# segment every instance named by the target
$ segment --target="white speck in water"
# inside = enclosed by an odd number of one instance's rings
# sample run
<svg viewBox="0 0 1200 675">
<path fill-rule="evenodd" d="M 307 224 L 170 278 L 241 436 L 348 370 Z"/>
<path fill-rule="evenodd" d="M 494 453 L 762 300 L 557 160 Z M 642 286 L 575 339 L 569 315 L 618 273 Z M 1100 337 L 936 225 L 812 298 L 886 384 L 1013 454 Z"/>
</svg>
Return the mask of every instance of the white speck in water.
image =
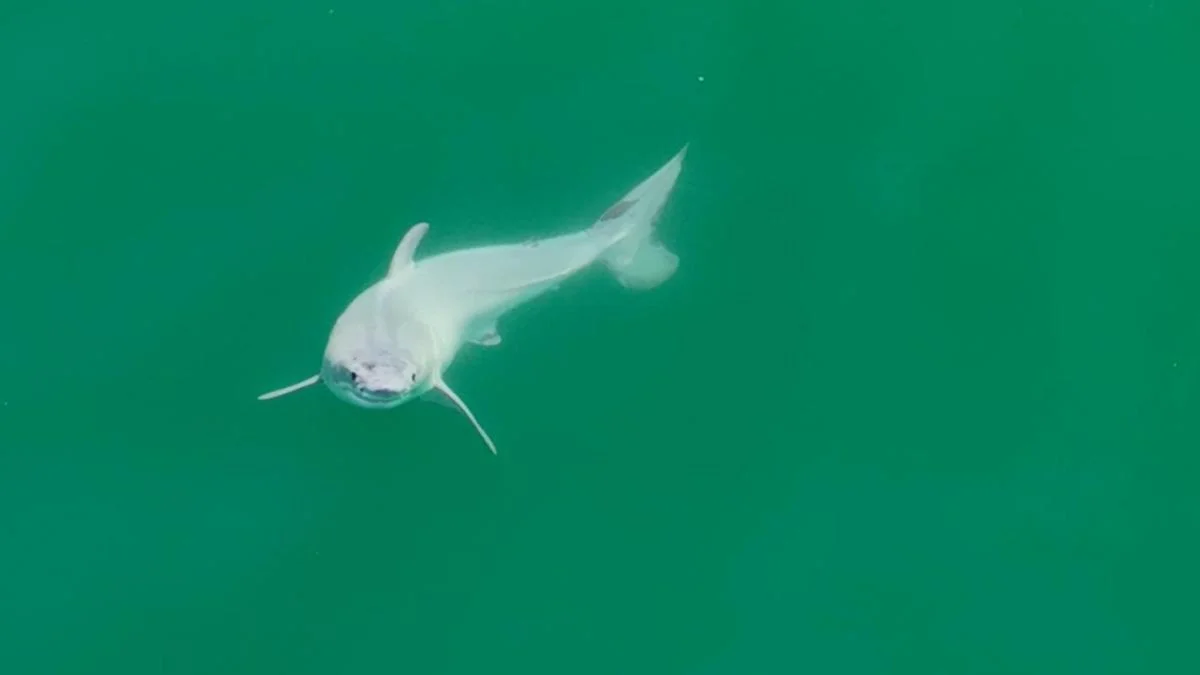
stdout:
<svg viewBox="0 0 1200 675">
<path fill-rule="evenodd" d="M 699 82 L 704 82 L 705 80 L 704 75 L 703 77 L 702 75 L 697 78 Z"/>
</svg>

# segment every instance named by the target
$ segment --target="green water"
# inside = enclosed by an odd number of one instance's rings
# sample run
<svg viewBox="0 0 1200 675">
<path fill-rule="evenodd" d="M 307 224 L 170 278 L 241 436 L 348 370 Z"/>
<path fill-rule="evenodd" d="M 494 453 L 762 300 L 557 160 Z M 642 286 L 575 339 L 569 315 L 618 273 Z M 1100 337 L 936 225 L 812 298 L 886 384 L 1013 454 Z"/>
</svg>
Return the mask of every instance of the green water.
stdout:
<svg viewBox="0 0 1200 675">
<path fill-rule="evenodd" d="M 45 0 L 0 6 L 0 674 L 675 673 L 692 675 L 802 673 L 1194 673 L 1200 504 L 1196 492 L 1200 397 L 1200 6 L 1193 2 L 657 2 L 81 2 Z M 507 319 L 500 348 L 467 350 L 449 376 L 501 448 L 490 456 L 466 421 L 440 406 L 412 405 L 385 414 L 352 408 L 318 388 L 264 404 L 254 396 L 311 374 L 338 311 L 381 273 L 406 227 L 427 219 L 429 252 L 581 227 L 690 140 L 688 160 L 660 227 L 683 264 L 671 282 L 647 294 L 624 291 L 597 269 Z"/>
</svg>

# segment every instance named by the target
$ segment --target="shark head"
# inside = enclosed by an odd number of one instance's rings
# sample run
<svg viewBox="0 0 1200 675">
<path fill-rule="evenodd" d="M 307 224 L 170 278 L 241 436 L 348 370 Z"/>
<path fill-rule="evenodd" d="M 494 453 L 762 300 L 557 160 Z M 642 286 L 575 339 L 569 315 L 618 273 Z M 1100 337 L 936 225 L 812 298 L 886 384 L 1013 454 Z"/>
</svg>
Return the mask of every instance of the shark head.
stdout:
<svg viewBox="0 0 1200 675">
<path fill-rule="evenodd" d="M 433 331 L 392 294 L 395 287 L 388 281 L 363 293 L 345 311 L 335 324 L 328 342 L 319 379 L 340 399 L 360 407 L 378 409 L 393 408 L 426 395 L 459 411 L 468 418 L 492 452 L 496 452 L 495 444 L 463 401 L 442 379 L 437 346 Z"/>
<path fill-rule="evenodd" d="M 320 378 L 338 399 L 366 408 L 394 408 L 421 394 L 430 378 L 423 376 L 421 368 L 412 356 L 403 352 L 368 352 L 345 360 L 326 357 L 322 364 Z"/>
<path fill-rule="evenodd" d="M 386 299 L 385 288 L 366 293 L 349 306 L 335 324 L 327 344 L 319 377 L 336 396 L 344 401 L 365 408 L 394 408 L 427 392 L 437 380 L 432 335 L 426 325 L 397 312 Z"/>
</svg>

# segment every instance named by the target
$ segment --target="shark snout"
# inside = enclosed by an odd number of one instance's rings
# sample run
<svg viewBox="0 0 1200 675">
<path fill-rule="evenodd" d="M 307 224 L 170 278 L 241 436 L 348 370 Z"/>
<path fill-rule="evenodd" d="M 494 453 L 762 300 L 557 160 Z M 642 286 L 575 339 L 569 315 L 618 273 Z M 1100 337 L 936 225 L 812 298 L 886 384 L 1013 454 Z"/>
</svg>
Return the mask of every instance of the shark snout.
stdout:
<svg viewBox="0 0 1200 675">
<path fill-rule="evenodd" d="M 348 402 L 367 408 L 390 408 L 405 402 L 413 391 L 417 380 L 415 368 L 407 364 L 378 364 L 370 362 L 356 362 L 344 364 L 326 360 L 322 369 L 322 379 L 335 395 Z"/>
<path fill-rule="evenodd" d="M 355 371 L 347 370 L 348 376 L 353 384 L 361 390 L 369 394 L 373 394 L 381 396 L 392 396 L 403 393 L 403 389 L 398 390 L 387 386 L 372 386 L 367 379 L 360 377 Z"/>
</svg>

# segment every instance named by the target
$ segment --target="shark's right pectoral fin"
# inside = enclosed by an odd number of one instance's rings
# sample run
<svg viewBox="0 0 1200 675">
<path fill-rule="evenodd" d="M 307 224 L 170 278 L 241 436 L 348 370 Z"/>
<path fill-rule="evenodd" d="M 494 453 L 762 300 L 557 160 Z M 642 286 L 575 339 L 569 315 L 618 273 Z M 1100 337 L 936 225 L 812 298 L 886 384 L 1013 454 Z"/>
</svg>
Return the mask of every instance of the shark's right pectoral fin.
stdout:
<svg viewBox="0 0 1200 675">
<path fill-rule="evenodd" d="M 440 398 L 441 402 L 456 409 L 468 418 L 493 454 L 497 454 L 496 446 L 470 410 L 458 395 L 443 381 L 439 377 L 430 393 Z"/>
<path fill-rule="evenodd" d="M 268 400 L 280 397 L 298 390 L 304 388 L 311 386 L 319 382 L 320 377 L 318 373 L 300 382 L 260 395 L 257 400 Z"/>
</svg>

